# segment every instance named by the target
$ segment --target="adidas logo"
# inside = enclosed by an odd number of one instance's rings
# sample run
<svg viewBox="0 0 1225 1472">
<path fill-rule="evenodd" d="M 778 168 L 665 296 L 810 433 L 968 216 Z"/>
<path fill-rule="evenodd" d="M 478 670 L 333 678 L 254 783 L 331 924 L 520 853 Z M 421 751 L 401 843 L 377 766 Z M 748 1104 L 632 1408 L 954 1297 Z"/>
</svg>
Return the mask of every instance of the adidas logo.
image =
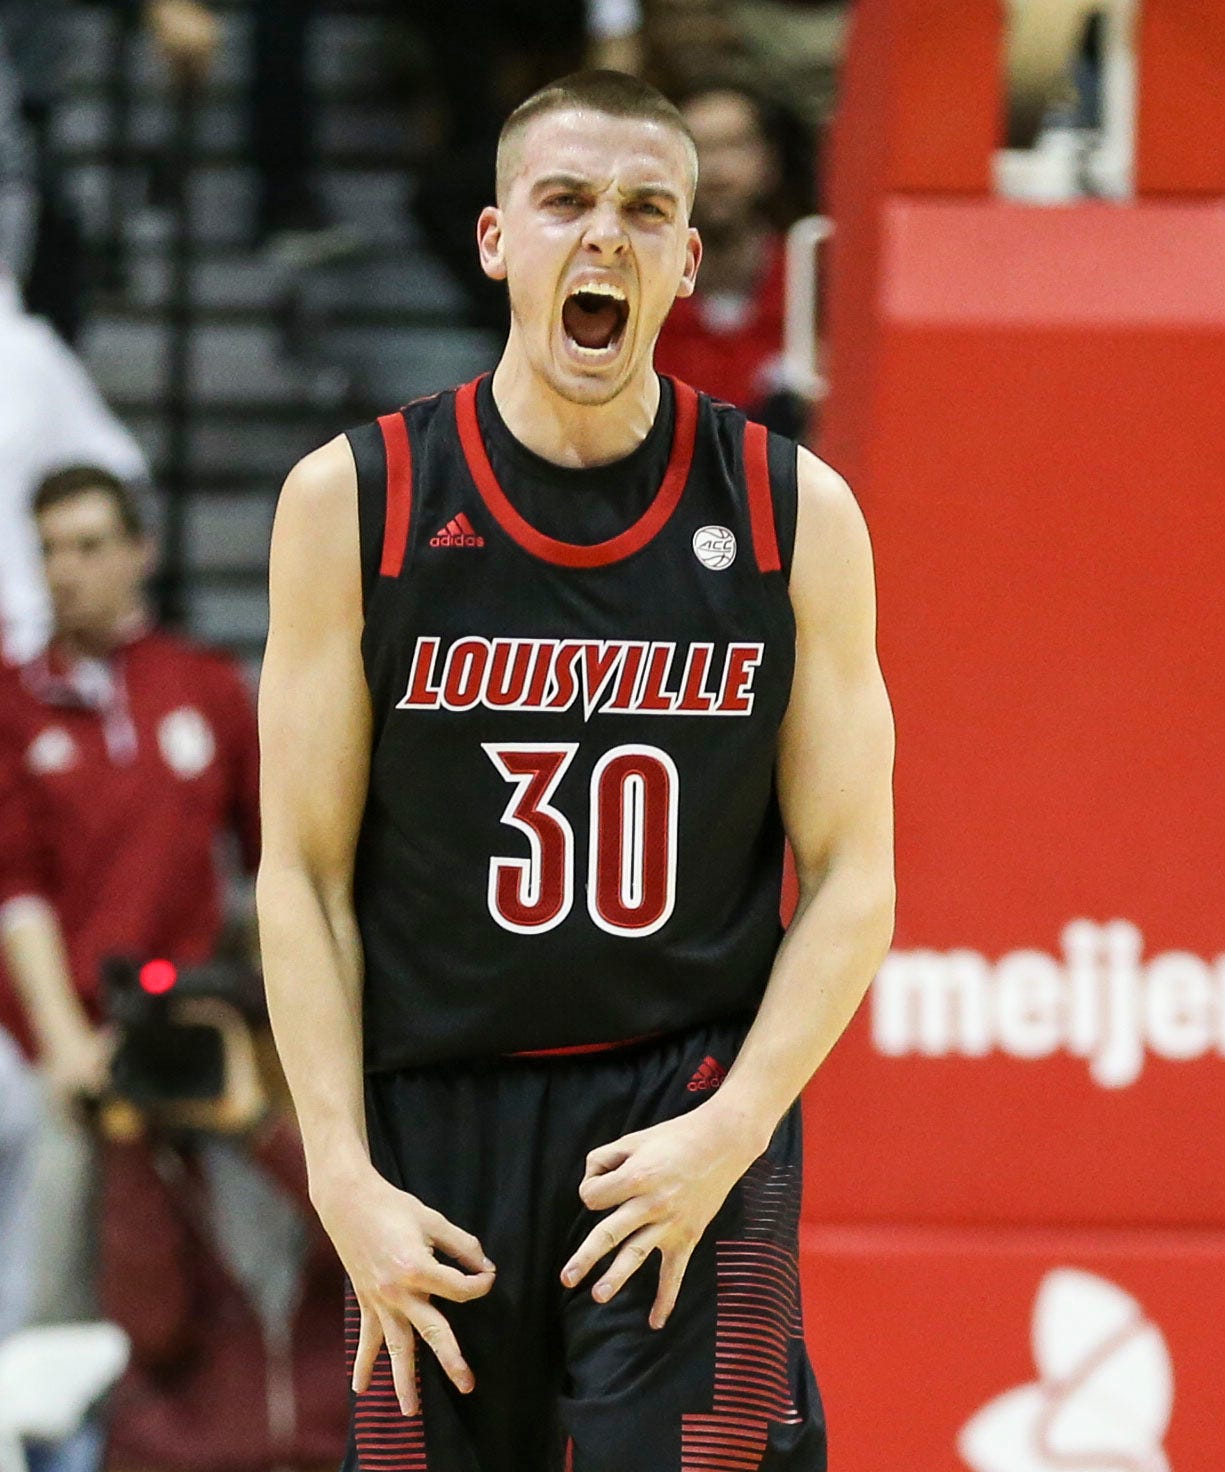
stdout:
<svg viewBox="0 0 1225 1472">
<path fill-rule="evenodd" d="M 703 1060 L 686 1086 L 689 1092 L 706 1092 L 718 1089 L 726 1077 L 727 1070 L 716 1059 L 708 1055 Z"/>
<path fill-rule="evenodd" d="M 462 512 L 451 520 L 430 539 L 430 546 L 482 547 L 485 545 L 485 539 L 477 534 L 466 514 Z"/>
</svg>

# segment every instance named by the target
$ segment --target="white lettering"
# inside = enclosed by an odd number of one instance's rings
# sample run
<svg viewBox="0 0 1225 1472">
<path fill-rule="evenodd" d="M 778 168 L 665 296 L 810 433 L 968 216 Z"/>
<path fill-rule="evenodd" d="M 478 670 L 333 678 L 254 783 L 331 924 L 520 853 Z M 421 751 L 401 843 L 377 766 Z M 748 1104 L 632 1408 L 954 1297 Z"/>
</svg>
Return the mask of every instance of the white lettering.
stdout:
<svg viewBox="0 0 1225 1472">
<path fill-rule="evenodd" d="M 1148 1052 L 1175 1063 L 1225 1053 L 1225 954 L 1210 962 L 1185 951 L 1167 951 L 1143 961 L 1144 938 L 1135 925 L 1119 918 L 1104 924 L 1077 918 L 1062 930 L 1062 957 L 1032 949 L 1009 952 L 995 962 L 968 949 L 896 951 L 887 957 L 872 988 L 871 1026 L 874 1048 L 884 1056 L 983 1057 L 995 1049 L 1018 1059 L 1037 1060 L 1062 1052 L 1086 1061 L 1092 1081 L 1108 1090 L 1129 1087 L 1141 1077 Z"/>
<path fill-rule="evenodd" d="M 1155 1053 L 1170 1060 L 1183 1061 L 1201 1057 L 1210 1050 L 1216 1028 L 1216 1005 L 1211 968 L 1200 958 L 1185 952 L 1169 952 L 1155 958 L 1147 968 L 1147 988 L 1145 994 L 1145 1024 L 1149 1045 Z"/>
<path fill-rule="evenodd" d="M 1018 1058 L 1031 1059 L 1049 1056 L 1057 1050 L 1064 1029 L 1063 1008 L 1063 976 L 1057 961 L 1049 955 L 1033 950 L 1013 952 L 1001 960 L 995 971 L 996 1025 L 1000 1048 Z"/>
<path fill-rule="evenodd" d="M 890 954 L 884 963 L 874 985 L 873 1026 L 878 1050 L 894 1057 L 913 1051 L 937 1057 L 953 1053 L 983 1057 L 991 1047 L 989 1012 L 989 965 L 983 957 L 972 951 L 957 951 L 945 954 L 929 951 Z"/>
</svg>

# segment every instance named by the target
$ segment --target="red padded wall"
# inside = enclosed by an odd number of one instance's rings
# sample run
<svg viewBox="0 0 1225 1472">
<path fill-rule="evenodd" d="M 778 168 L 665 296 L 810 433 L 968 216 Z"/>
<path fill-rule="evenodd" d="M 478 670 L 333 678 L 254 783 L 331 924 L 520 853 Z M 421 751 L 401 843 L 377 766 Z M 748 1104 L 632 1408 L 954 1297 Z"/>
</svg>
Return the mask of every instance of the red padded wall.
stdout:
<svg viewBox="0 0 1225 1472">
<path fill-rule="evenodd" d="M 1142 195 L 1176 194 L 1218 196 L 1225 193 L 1225 7 L 1213 0 L 1146 0 L 1140 7 L 1139 89 L 1140 116 L 1137 155 L 1137 187 Z"/>
<path fill-rule="evenodd" d="M 1214 1338 L 1225 1304 L 1225 1012 L 1225 786 L 1219 753 L 1225 710 L 1225 78 L 1224 10 L 1184 0 L 1144 0 L 1139 203 L 1045 208 L 1010 206 L 988 196 L 991 151 L 999 134 L 1002 10 L 995 0 L 936 7 L 899 0 L 858 0 L 833 161 L 834 251 L 829 278 L 832 394 L 823 417 L 821 452 L 850 477 L 868 515 L 877 557 L 882 658 L 896 709 L 899 921 L 893 955 L 806 1097 L 805 1281 L 810 1343 L 826 1394 L 834 1465 L 844 1472 L 963 1468 L 984 1472 L 1215 1471 L 1225 1439 L 1225 1408 Z M 1051 1306 L 1042 1342 L 1080 1360 L 1051 1377 L 1035 1367 L 1031 1339 L 1038 1302 Z"/>
</svg>

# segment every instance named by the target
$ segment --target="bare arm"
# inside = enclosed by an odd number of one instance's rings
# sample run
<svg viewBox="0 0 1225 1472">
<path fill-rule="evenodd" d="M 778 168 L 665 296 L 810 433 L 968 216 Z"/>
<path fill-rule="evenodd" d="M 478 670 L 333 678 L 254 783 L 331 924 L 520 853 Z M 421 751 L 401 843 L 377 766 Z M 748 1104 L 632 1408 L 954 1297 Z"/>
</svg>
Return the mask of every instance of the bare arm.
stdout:
<svg viewBox="0 0 1225 1472">
<path fill-rule="evenodd" d="M 414 1330 L 423 1337 L 460 1390 L 472 1389 L 472 1377 L 445 1318 L 430 1301 L 430 1294 L 461 1301 L 488 1293 L 494 1276 L 476 1239 L 382 1178 L 370 1164 L 365 1128 L 362 1056 L 362 953 L 352 902 L 354 858 L 368 784 L 371 713 L 360 648 L 363 619 L 355 468 L 347 442 L 339 438 L 303 460 L 286 479 L 273 530 L 270 573 L 270 626 L 260 691 L 261 787 L 263 850 L 257 883 L 262 956 L 271 1022 L 300 1123 L 312 1200 L 353 1282 L 363 1317 L 353 1387 L 365 1390 L 380 1346 L 386 1342 L 402 1409 L 415 1413 Z M 436 1262 L 435 1246 L 464 1266 L 467 1272 Z"/>
<path fill-rule="evenodd" d="M 269 1014 L 300 1120 L 313 1190 L 368 1169 L 362 1085 L 361 950 L 350 898 L 353 862 L 368 777 L 370 709 L 359 656 L 362 619 L 354 468 L 346 442 L 337 439 L 297 465 L 286 482 L 274 525 L 270 569 L 270 624 L 259 699 L 263 848 L 256 888 Z"/>
<path fill-rule="evenodd" d="M 621 1138 L 590 1154 L 579 1195 L 592 1211 L 615 1209 L 590 1234 L 563 1271 L 563 1282 L 577 1284 L 618 1241 L 622 1249 L 592 1291 L 602 1301 L 616 1293 L 652 1250 L 661 1252 L 660 1284 L 650 1323 L 660 1328 L 673 1308 L 691 1252 L 737 1180 L 766 1148 L 778 1123 L 847 1025 L 888 948 L 893 924 L 892 811 L 893 722 L 875 651 L 875 602 L 870 546 L 861 514 L 844 482 L 829 468 L 801 450 L 799 519 L 790 588 L 797 624 L 796 670 L 778 753 L 778 786 L 784 819 L 796 856 L 800 880 L 800 906 L 777 956 L 756 1020 L 718 1093 L 688 1114 Z"/>
<path fill-rule="evenodd" d="M 842 477 L 801 449 L 799 522 L 790 588 L 797 622 L 797 654 L 792 696 L 779 740 L 778 787 L 785 825 L 794 850 L 800 886 L 799 907 L 782 944 L 755 1022 L 718 1096 L 719 1104 L 763 1150 L 775 1127 L 845 1029 L 888 950 L 893 928 L 892 776 L 894 741 L 892 716 L 875 649 L 875 594 L 870 544 L 861 513 Z"/>
<path fill-rule="evenodd" d="M 38 837 L 40 827 L 35 796 L 25 769 L 20 739 L 11 731 L 0 729 L 0 918 L 0 954 L 14 982 L 45 1073 L 58 1100 L 65 1104 L 80 1095 L 100 1095 L 106 1083 L 110 1048 L 107 1033 L 95 1028 L 75 988 L 60 922 L 48 895 L 45 855 Z"/>
<path fill-rule="evenodd" d="M 42 1064 L 56 1097 L 65 1103 L 81 1095 L 98 1096 L 106 1087 L 112 1039 L 105 1029 L 95 1029 L 73 985 L 59 921 L 50 904 L 39 895 L 17 896 L 0 907 L 0 952 L 18 992 Z"/>
</svg>

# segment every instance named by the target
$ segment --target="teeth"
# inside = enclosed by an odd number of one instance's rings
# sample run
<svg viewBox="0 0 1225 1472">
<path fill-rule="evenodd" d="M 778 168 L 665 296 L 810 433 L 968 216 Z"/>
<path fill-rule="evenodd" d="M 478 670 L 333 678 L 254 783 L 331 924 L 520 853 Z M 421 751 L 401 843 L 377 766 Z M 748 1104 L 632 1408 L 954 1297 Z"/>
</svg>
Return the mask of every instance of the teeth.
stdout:
<svg viewBox="0 0 1225 1472">
<path fill-rule="evenodd" d="M 602 296 L 606 296 L 621 302 L 625 302 L 627 298 L 623 290 L 614 284 L 607 282 L 593 282 L 578 285 L 569 292 L 572 297 L 581 293 Z"/>
</svg>

